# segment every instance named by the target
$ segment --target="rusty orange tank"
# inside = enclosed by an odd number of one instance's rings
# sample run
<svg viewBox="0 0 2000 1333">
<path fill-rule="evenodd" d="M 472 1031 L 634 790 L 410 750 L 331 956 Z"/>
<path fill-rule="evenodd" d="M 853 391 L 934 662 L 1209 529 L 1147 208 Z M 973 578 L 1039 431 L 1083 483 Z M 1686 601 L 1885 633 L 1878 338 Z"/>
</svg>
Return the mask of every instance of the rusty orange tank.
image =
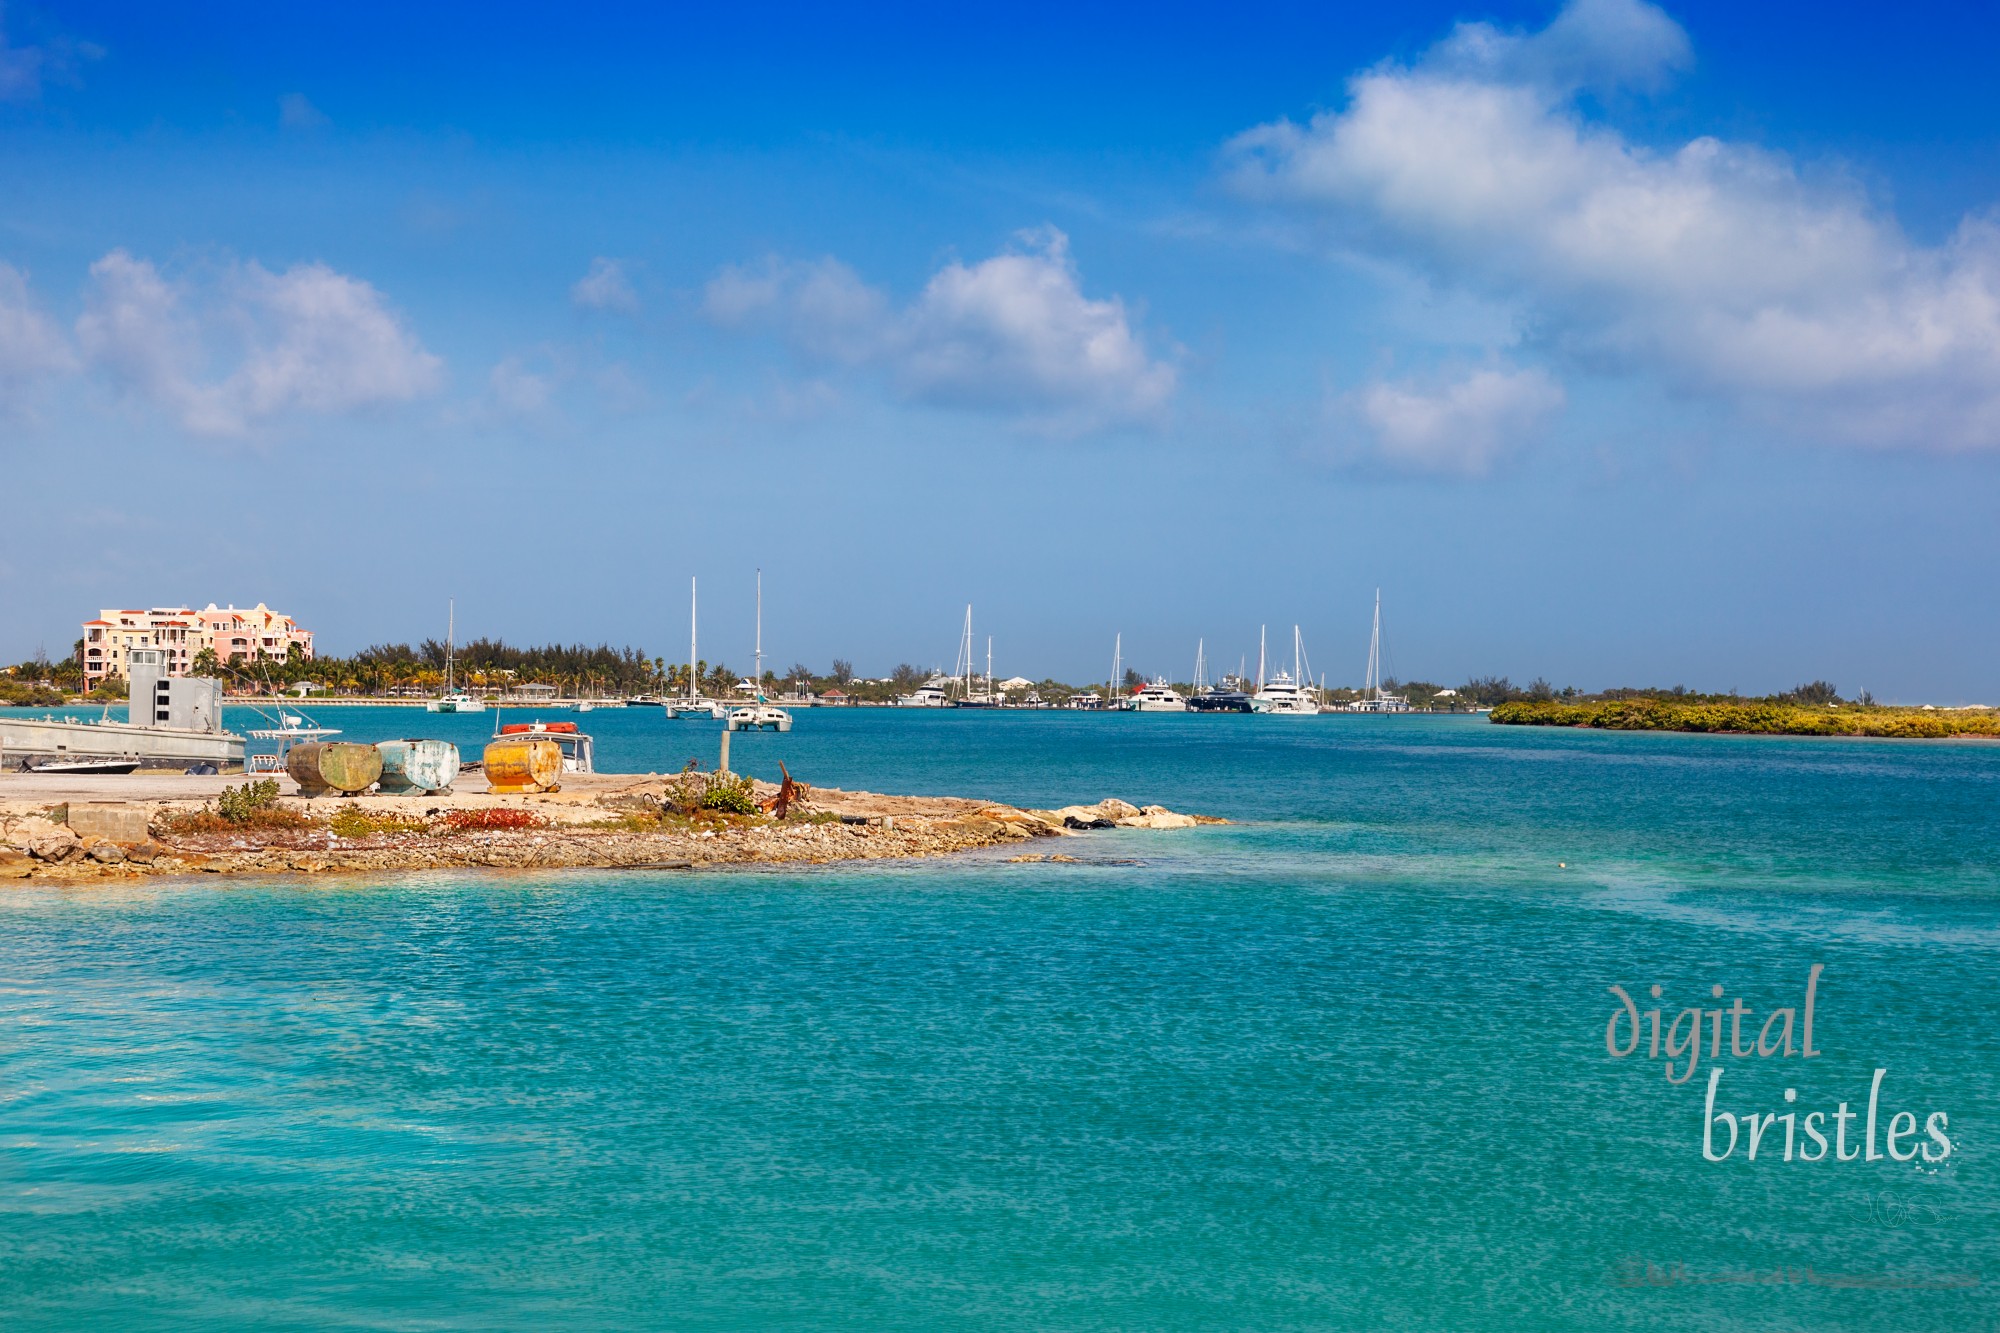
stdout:
<svg viewBox="0 0 2000 1333">
<path fill-rule="evenodd" d="M 523 794 L 559 791 L 563 764 L 561 749 L 555 742 L 547 739 L 515 735 L 508 735 L 490 742 L 484 750 L 483 767 L 491 791 L 496 794 Z"/>
</svg>

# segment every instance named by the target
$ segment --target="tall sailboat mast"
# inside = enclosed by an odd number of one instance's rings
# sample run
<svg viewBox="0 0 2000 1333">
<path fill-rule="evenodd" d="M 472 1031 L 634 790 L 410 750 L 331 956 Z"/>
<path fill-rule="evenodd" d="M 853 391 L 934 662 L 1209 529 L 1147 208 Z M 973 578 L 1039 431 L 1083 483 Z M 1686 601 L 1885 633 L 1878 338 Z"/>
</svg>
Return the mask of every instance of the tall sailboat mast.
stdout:
<svg viewBox="0 0 2000 1333">
<path fill-rule="evenodd" d="M 961 669 L 961 699 L 969 699 L 971 691 L 971 684 L 974 674 L 973 668 L 972 605 L 968 604 L 960 649 Z"/>
<path fill-rule="evenodd" d="M 450 598 L 448 602 L 447 676 L 447 695 L 452 692 L 455 645 L 455 598 Z"/>
<path fill-rule="evenodd" d="M 1107 692 L 1107 705 L 1118 697 L 1118 691 L 1122 684 L 1121 670 L 1122 666 L 1122 632 L 1117 632 L 1114 641 L 1114 657 L 1111 682 Z"/>
<path fill-rule="evenodd" d="M 988 635 L 987 648 L 986 692 L 989 703 L 992 699 L 993 691 L 992 656 L 992 638 Z"/>
<path fill-rule="evenodd" d="M 699 693 L 697 671 L 698 658 L 697 653 L 698 624 L 697 617 L 697 582 L 695 576 L 690 577 L 690 645 L 688 698 L 691 704 L 698 699 Z"/>
<path fill-rule="evenodd" d="M 1197 693 L 1201 692 L 1206 686 L 1205 647 L 1205 640 L 1199 638 L 1192 689 Z"/>
<path fill-rule="evenodd" d="M 756 626 L 755 649 L 755 694 L 758 701 L 763 703 L 762 682 L 761 613 L 761 567 L 756 570 Z"/>
<path fill-rule="evenodd" d="M 1379 587 L 1376 592 L 1374 613 L 1368 662 L 1363 690 L 1370 699 L 1382 698 L 1380 647 L 1380 592 Z"/>
<path fill-rule="evenodd" d="M 1260 643 L 1259 670 L 1257 676 L 1257 687 L 1260 692 L 1265 685 L 1266 673 L 1266 627 L 1260 624 Z"/>
</svg>

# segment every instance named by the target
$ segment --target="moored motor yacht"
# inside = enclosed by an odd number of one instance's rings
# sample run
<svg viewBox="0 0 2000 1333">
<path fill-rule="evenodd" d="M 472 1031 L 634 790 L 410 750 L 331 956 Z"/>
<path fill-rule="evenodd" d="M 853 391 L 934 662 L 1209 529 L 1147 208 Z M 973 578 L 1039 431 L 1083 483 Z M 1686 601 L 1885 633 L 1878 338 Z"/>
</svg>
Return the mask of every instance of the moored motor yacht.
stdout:
<svg viewBox="0 0 2000 1333">
<path fill-rule="evenodd" d="M 1316 715 L 1320 709 L 1306 691 L 1297 685 L 1289 674 L 1281 669 L 1251 698 L 1252 710 L 1259 713 L 1291 715 Z"/>
<path fill-rule="evenodd" d="M 1161 677 L 1134 692 L 1131 698 L 1131 707 L 1134 711 L 1147 712 L 1185 712 L 1188 706 L 1186 700 Z"/>
<path fill-rule="evenodd" d="M 1187 701 L 1187 710 L 1198 712 L 1218 712 L 1249 713 L 1255 711 L 1252 698 L 1248 693 L 1217 684 L 1192 696 Z"/>
</svg>

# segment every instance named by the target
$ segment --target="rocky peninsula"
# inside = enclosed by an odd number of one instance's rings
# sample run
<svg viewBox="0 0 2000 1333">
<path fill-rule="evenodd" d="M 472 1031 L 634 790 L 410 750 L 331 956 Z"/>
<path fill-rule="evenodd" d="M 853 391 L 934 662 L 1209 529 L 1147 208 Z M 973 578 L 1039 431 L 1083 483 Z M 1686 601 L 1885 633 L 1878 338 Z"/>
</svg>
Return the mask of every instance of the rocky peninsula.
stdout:
<svg viewBox="0 0 2000 1333">
<path fill-rule="evenodd" d="M 466 773 L 450 793 L 434 796 L 301 797 L 288 777 L 252 789 L 238 780 L 159 774 L 99 777 L 0 774 L 0 879 L 79 883 L 167 875 L 315 874 L 455 868 L 589 868 L 682 869 L 751 864 L 826 864 L 843 861 L 938 856 L 982 848 L 1018 847 L 1017 860 L 1064 860 L 1054 841 L 1102 828 L 1180 829 L 1226 821 L 1116 799 L 1052 809 L 1028 809 L 971 799 L 796 788 L 784 807 L 776 784 L 741 782 L 751 800 L 740 810 L 700 808 L 685 776 L 572 775 L 556 793 L 492 795 L 481 776 Z"/>
</svg>

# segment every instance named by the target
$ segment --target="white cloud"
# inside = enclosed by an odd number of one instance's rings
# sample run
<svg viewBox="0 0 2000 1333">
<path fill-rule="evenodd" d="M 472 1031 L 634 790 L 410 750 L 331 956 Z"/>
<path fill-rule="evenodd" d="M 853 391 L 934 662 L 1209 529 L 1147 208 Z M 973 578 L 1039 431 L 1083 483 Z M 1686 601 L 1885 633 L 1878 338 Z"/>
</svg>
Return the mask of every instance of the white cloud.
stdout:
<svg viewBox="0 0 2000 1333">
<path fill-rule="evenodd" d="M 8 44 L 4 21 L 4 14 L 0 12 L 0 101 L 33 101 L 40 95 L 45 52 L 35 46 L 15 47 Z"/>
<path fill-rule="evenodd" d="M 1409 381 L 1378 381 L 1355 395 L 1352 406 L 1374 438 L 1373 458 L 1403 470 L 1472 476 L 1484 475 L 1505 455 L 1520 445 L 1564 405 L 1565 394 L 1549 375 L 1538 369 L 1515 371 L 1487 367 L 1445 384 L 1422 385 Z"/>
<path fill-rule="evenodd" d="M 1700 137 L 1672 151 L 1654 151 L 1584 117 L 1573 96 L 1579 88 L 1647 84 L 1686 61 L 1685 39 L 1667 16 L 1634 0 L 1574 2 L 1546 31 L 1526 37 L 1465 24 L 1415 67 L 1380 66 L 1351 80 L 1347 105 L 1301 125 L 1284 119 L 1245 132 L 1227 150 L 1233 183 L 1253 197 L 1305 206 L 1331 222 L 1349 243 L 1410 260 L 1426 271 L 1517 302 L 1554 349 L 1581 364 L 1659 371 L 1679 388 L 1721 396 L 1780 417 L 1798 430 L 1882 445 L 2000 446 L 2000 227 L 1969 218 L 1943 246 L 1917 246 L 1852 187 L 1808 180 L 1787 160 L 1756 148 Z"/>
<path fill-rule="evenodd" d="M 443 369 L 369 284 L 313 262 L 273 273 L 254 262 L 228 269 L 211 290 L 191 292 L 166 280 L 150 262 L 117 249 L 93 264 L 84 314 L 77 320 L 77 339 L 90 360 L 127 388 L 171 413 L 193 434 L 237 436 L 288 413 L 339 413 L 416 398 L 437 388 Z M 211 351 L 218 347 L 234 360 L 234 368 L 219 379 L 205 374 Z"/>
<path fill-rule="evenodd" d="M 835 259 L 795 265 L 777 261 L 725 270 L 708 285 L 703 309 L 714 322 L 731 328 L 770 327 L 782 334 L 802 354 L 815 361 L 881 368 L 904 395 L 916 401 L 1024 414 L 1051 428 L 1074 429 L 1107 421 L 1147 419 L 1160 413 L 1177 385 L 1176 367 L 1149 354 L 1121 298 L 1085 297 L 1063 232 L 1049 228 L 1021 235 L 1015 248 L 971 266 L 955 260 L 933 275 L 915 300 L 901 309 Z"/>
<path fill-rule="evenodd" d="M 574 304 L 581 308 L 636 314 L 639 309 L 639 298 L 620 261 L 604 257 L 598 257 L 593 260 L 587 273 L 571 287 L 571 297 Z"/>
<path fill-rule="evenodd" d="M 1533 34 L 1508 33 L 1481 22 L 1463 23 L 1429 55 L 1428 64 L 1458 75 L 1500 82 L 1537 84 L 1569 90 L 1588 89 L 1604 92 L 1622 88 L 1654 89 L 1693 62 L 1688 36 L 1672 18 L 1646 0 L 1572 0 L 1545 29 Z"/>
<path fill-rule="evenodd" d="M 102 58 L 104 49 L 92 42 L 78 40 L 58 32 L 45 32 L 38 45 L 10 45 L 5 21 L 4 4 L 0 4 L 0 102 L 32 102 L 39 99 L 46 84 L 75 84 L 79 82 L 79 68 L 82 62 Z"/>
<path fill-rule="evenodd" d="M 294 92 L 282 95 L 278 100 L 280 112 L 280 126 L 287 129 L 306 130 L 322 128 L 331 124 L 330 119 L 314 105 L 303 93 Z"/>
<path fill-rule="evenodd" d="M 489 376 L 489 386 L 496 402 L 508 412 L 519 415 L 533 415 L 541 412 L 549 406 L 555 386 L 552 374 L 530 370 L 524 358 L 518 355 L 505 358 L 494 367 Z"/>
<path fill-rule="evenodd" d="M 65 337 L 34 300 L 23 273 L 0 261 L 0 409 L 8 406 L 15 392 L 43 376 L 75 368 L 75 356 Z"/>
</svg>

